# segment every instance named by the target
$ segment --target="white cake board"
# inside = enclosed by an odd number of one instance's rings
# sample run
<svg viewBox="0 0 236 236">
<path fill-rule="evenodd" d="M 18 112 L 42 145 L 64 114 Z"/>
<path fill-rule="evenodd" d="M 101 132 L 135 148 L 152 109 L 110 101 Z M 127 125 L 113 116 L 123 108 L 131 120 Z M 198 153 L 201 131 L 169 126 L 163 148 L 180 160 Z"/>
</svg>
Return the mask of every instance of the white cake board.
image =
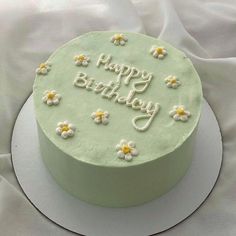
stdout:
<svg viewBox="0 0 236 236">
<path fill-rule="evenodd" d="M 69 230 L 80 234 L 92 236 L 139 236 L 150 235 L 167 230 L 184 220 L 190 215 L 200 206 L 210 193 L 215 184 L 219 174 L 222 160 L 222 144 L 220 130 L 216 119 L 213 112 L 205 100 L 196 140 L 196 146 L 192 163 L 187 173 L 181 181 L 170 191 L 160 198 L 140 206 L 127 208 L 106 208 L 88 204 L 72 196 L 59 187 L 47 170 L 43 163 L 40 155 L 39 148 L 36 125 L 33 109 L 32 95 L 26 102 L 21 110 L 16 121 L 12 138 L 12 158 L 13 164 L 18 181 L 27 197 L 36 208 L 47 217 L 59 225 Z"/>
</svg>

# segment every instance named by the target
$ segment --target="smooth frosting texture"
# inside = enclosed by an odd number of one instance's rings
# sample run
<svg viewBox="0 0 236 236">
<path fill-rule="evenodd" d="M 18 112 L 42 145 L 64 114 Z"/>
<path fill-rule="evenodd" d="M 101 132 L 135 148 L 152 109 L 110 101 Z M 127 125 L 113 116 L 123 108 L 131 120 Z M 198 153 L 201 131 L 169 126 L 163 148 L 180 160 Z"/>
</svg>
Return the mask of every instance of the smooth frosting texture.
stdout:
<svg viewBox="0 0 236 236">
<path fill-rule="evenodd" d="M 92 32 L 81 36 L 69 42 L 57 50 L 48 60 L 51 69 L 45 73 L 38 73 L 35 80 L 33 92 L 36 116 L 39 125 L 48 139 L 59 149 L 76 160 L 96 166 L 113 167 L 122 167 L 138 165 L 152 161 L 172 152 L 185 142 L 197 126 L 201 110 L 202 94 L 201 84 L 198 76 L 189 59 L 181 52 L 165 42 L 144 35 L 126 32 L 122 33 L 125 38 L 113 37 L 117 32 Z M 131 161 L 125 161 L 117 156 L 116 146 L 123 139 L 134 142 L 139 155 L 131 155 Z M 42 101 L 45 91 L 53 91 L 54 89 L 62 98 L 56 106 L 49 106 Z M 60 138 L 61 132 L 55 133 L 60 121 L 66 121 L 73 126 L 73 135 L 68 138 Z M 190 113 L 186 120 L 174 119 L 170 114 L 174 106 L 182 106 Z M 111 89 L 107 92 L 111 93 L 112 89 L 119 94 L 116 101 L 115 95 L 110 98 L 103 96 L 99 89 L 98 83 L 101 87 L 110 83 Z M 152 102 L 153 106 L 148 110 L 140 107 L 140 101 Z M 119 66 L 120 73 L 115 71 L 115 64 Z M 164 49 L 154 50 L 153 45 Z M 103 116 L 101 111 L 106 111 L 107 117 Z M 126 98 L 130 96 L 131 100 L 129 105 Z M 177 115 L 181 116 L 181 111 L 177 109 Z M 110 57 L 109 64 L 104 62 Z M 99 64 L 99 58 L 105 61 Z M 147 128 L 143 130 L 137 130 L 142 129 L 147 124 Z M 116 84 L 120 85 L 115 91 Z M 176 81 L 170 82 L 175 77 Z M 165 55 L 161 58 L 157 55 Z M 123 149 L 126 153 L 129 149 Z M 129 92 L 136 89 L 134 93 Z M 100 122 L 95 123 L 95 119 Z"/>
</svg>

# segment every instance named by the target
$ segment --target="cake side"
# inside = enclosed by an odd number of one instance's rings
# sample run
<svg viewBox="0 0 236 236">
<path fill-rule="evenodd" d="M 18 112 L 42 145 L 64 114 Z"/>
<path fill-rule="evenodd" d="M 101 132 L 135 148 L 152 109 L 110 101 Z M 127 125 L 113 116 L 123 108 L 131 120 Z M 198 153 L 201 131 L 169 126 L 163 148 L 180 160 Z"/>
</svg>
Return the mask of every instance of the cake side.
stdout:
<svg viewBox="0 0 236 236">
<path fill-rule="evenodd" d="M 191 163 L 194 145 L 196 129 L 184 143 L 173 152 L 144 164 L 136 166 L 128 166 L 124 168 L 117 168 L 97 166 L 74 159 L 60 150 L 47 138 L 38 124 L 38 131 L 42 157 L 47 168 L 53 177 L 60 186 L 69 193 L 78 198 L 89 203 L 107 207 L 128 207 L 142 204 L 158 197 L 169 191 L 174 186 L 178 183 L 185 174 Z"/>
</svg>

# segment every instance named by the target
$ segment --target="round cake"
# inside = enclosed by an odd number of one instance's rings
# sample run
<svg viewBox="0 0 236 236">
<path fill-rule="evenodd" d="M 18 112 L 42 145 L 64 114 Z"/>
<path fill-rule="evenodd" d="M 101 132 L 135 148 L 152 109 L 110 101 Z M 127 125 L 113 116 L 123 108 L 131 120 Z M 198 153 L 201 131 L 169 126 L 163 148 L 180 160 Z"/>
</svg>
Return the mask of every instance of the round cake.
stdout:
<svg viewBox="0 0 236 236">
<path fill-rule="evenodd" d="M 194 145 L 194 140 L 201 112 L 202 96 L 202 89 L 200 80 L 191 62 L 184 53 L 178 50 L 164 41 L 140 34 L 128 32 L 90 32 L 72 40 L 58 49 L 43 63 L 36 70 L 36 76 L 33 89 L 34 108 L 38 127 L 38 131 L 41 154 L 47 168 L 58 184 L 71 194 L 87 202 L 110 207 L 126 207 L 141 204 L 156 198 L 170 190 L 185 174 L 191 162 Z"/>
</svg>

